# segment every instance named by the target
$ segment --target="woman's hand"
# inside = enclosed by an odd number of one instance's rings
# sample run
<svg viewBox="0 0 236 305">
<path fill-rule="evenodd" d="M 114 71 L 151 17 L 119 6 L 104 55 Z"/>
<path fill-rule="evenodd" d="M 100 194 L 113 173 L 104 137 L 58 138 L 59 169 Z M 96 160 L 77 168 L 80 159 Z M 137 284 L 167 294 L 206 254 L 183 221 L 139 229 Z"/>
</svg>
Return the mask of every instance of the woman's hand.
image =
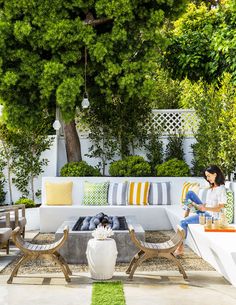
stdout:
<svg viewBox="0 0 236 305">
<path fill-rule="evenodd" d="M 202 204 L 200 205 L 192 202 L 192 204 L 191 205 L 196 209 L 203 212 L 207 210 L 206 209 L 204 205 Z"/>
</svg>

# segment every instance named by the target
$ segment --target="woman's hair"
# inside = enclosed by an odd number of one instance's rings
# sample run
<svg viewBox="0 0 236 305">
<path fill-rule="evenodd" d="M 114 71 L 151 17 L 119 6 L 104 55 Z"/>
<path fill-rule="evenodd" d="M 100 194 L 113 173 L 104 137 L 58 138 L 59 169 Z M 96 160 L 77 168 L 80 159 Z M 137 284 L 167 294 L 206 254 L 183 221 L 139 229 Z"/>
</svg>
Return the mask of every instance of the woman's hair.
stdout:
<svg viewBox="0 0 236 305">
<path fill-rule="evenodd" d="M 215 183 L 219 186 L 223 184 L 225 184 L 225 179 L 224 175 L 219 167 L 215 165 L 210 165 L 210 166 L 204 169 L 203 173 L 203 177 L 209 182 L 212 187 L 214 185 L 212 184 L 208 181 L 206 176 L 205 173 L 206 171 L 212 174 L 216 173 Z"/>
</svg>

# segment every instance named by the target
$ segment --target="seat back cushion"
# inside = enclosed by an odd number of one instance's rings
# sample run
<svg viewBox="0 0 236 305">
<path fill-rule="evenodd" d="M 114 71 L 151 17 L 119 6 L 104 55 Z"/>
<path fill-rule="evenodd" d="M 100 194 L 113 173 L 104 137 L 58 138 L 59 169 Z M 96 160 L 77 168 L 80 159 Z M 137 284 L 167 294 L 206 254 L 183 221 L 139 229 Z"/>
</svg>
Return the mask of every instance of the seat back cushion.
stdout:
<svg viewBox="0 0 236 305">
<path fill-rule="evenodd" d="M 169 205 L 171 204 L 170 187 L 170 182 L 151 182 L 150 185 L 150 187 L 148 199 L 149 205 Z"/>
<path fill-rule="evenodd" d="M 108 190 L 109 182 L 95 183 L 93 183 L 85 181 L 84 184 L 84 193 L 82 205 L 107 205 Z"/>
<path fill-rule="evenodd" d="M 150 184 L 149 182 L 131 182 L 129 183 L 128 200 L 128 204 L 131 205 L 148 205 L 148 196 Z"/>
<path fill-rule="evenodd" d="M 46 195 L 46 205 L 72 205 L 72 191 L 73 183 L 72 181 L 70 182 L 57 183 L 47 182 L 45 183 Z"/>
<path fill-rule="evenodd" d="M 127 193 L 128 183 L 126 182 L 114 183 L 116 182 L 111 182 L 109 183 L 108 198 L 108 205 L 126 205 L 127 203 Z"/>
</svg>

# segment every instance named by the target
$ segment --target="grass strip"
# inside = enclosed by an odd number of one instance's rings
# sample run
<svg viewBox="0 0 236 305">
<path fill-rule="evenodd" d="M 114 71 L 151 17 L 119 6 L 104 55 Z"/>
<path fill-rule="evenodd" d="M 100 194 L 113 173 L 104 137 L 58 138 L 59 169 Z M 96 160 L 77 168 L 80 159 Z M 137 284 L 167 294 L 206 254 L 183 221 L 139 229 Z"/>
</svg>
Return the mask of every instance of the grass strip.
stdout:
<svg viewBox="0 0 236 305">
<path fill-rule="evenodd" d="M 93 282 L 92 295 L 92 301 L 91 305 L 125 305 L 125 298 L 123 288 L 123 284 L 120 282 L 95 282 L 94 284 Z"/>
</svg>

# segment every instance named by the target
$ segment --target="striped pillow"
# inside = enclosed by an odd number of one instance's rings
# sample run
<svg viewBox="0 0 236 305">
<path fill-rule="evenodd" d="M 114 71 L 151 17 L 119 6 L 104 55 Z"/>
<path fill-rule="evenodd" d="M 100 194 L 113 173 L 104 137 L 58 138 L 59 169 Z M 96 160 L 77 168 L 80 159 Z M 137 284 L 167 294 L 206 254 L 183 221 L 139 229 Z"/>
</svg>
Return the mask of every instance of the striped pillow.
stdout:
<svg viewBox="0 0 236 305">
<path fill-rule="evenodd" d="M 121 183 L 116 183 L 110 182 L 109 186 L 108 197 L 108 205 L 126 205 L 127 201 L 127 182 Z"/>
<path fill-rule="evenodd" d="M 148 196 L 150 184 L 149 182 L 130 182 L 129 184 L 128 203 L 130 205 L 148 205 Z"/>
<path fill-rule="evenodd" d="M 169 205 L 171 204 L 170 191 L 170 182 L 152 182 L 150 185 L 149 195 L 148 200 L 150 205 Z"/>
<path fill-rule="evenodd" d="M 196 182 L 197 183 L 185 182 L 184 181 L 181 197 L 181 203 L 184 203 L 186 196 L 187 192 L 191 190 L 192 191 L 194 191 L 197 195 L 199 192 L 200 184 Z"/>
</svg>

